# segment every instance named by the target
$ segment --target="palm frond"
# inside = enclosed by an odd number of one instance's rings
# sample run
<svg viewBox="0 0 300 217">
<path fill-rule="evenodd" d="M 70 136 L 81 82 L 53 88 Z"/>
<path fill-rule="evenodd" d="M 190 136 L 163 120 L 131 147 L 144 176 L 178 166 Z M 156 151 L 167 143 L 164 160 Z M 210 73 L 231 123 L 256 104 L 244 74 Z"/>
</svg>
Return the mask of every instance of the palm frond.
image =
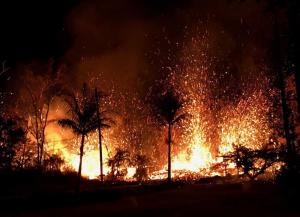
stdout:
<svg viewBox="0 0 300 217">
<path fill-rule="evenodd" d="M 175 121 L 176 117 L 183 106 L 183 103 L 178 95 L 175 94 L 174 91 L 170 90 L 160 96 L 156 102 L 155 108 L 156 106 L 156 111 L 158 119 L 160 119 L 161 122 L 171 123 L 171 124 Z"/>
<path fill-rule="evenodd" d="M 70 128 L 73 132 L 77 134 L 81 134 L 82 133 L 82 129 L 81 131 L 79 124 L 70 119 L 60 119 L 59 121 L 58 119 L 58 124 L 63 127 Z"/>
<path fill-rule="evenodd" d="M 101 128 L 106 129 L 111 128 L 111 125 L 105 124 L 101 124 L 100 126 Z"/>
<path fill-rule="evenodd" d="M 116 124 L 116 123 L 112 118 L 104 117 L 100 119 L 101 126 L 102 125 L 110 125 L 111 126 Z"/>
<path fill-rule="evenodd" d="M 183 114 L 182 114 L 177 117 L 173 120 L 171 124 L 174 124 L 179 123 L 186 119 L 188 119 L 186 118 L 190 116 L 190 115 L 186 113 L 185 113 Z"/>
</svg>

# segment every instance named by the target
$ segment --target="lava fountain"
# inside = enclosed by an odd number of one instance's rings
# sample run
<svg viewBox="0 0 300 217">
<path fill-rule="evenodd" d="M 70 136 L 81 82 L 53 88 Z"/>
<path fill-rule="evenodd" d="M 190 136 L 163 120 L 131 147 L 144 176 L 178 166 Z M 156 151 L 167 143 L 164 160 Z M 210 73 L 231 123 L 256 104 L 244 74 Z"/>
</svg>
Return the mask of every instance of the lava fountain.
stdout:
<svg viewBox="0 0 300 217">
<path fill-rule="evenodd" d="M 166 87 L 170 86 L 177 91 L 184 101 L 183 111 L 190 115 L 182 125 L 173 130 L 172 159 L 172 172 L 175 177 L 177 172 L 192 173 L 197 173 L 202 176 L 207 176 L 215 174 L 211 169 L 212 165 L 220 161 L 220 155 L 232 150 L 232 144 L 240 144 L 255 149 L 268 142 L 272 133 L 268 117 L 270 110 L 271 102 L 267 96 L 271 90 L 269 81 L 264 73 L 260 73 L 261 77 L 256 77 L 255 83 L 248 86 L 243 86 L 242 92 L 233 97 L 227 87 L 224 89 L 224 83 L 228 82 L 228 72 L 216 73 L 214 68 L 215 58 L 207 56 L 208 43 L 204 38 L 193 38 L 185 45 L 181 55 L 182 57 L 174 67 L 170 67 L 170 71 L 163 85 Z M 145 113 L 147 104 L 140 104 L 135 100 L 120 117 L 121 121 L 105 133 L 103 142 L 104 146 L 104 163 L 108 160 L 110 156 L 120 145 L 131 152 L 142 152 L 153 159 L 161 159 L 153 162 L 163 162 L 151 171 L 150 179 L 166 178 L 166 159 L 164 154 L 157 154 L 153 157 L 153 153 L 166 153 L 165 135 L 162 133 L 158 141 L 154 140 L 152 136 L 145 136 L 148 121 L 136 115 Z M 55 147 L 52 151 L 59 151 L 65 160 L 67 167 L 77 170 L 79 158 L 76 147 L 71 149 L 65 141 L 65 136 L 71 133 L 61 134 L 58 128 L 48 128 L 47 133 L 48 147 Z M 83 158 L 83 164 L 82 175 L 91 179 L 99 177 L 99 155 L 97 133 L 88 136 L 88 140 L 85 146 L 85 154 Z M 136 97 L 128 96 L 125 101 L 112 103 L 115 110 L 126 106 L 131 99 Z M 132 179 L 137 169 L 129 167 L 126 179 Z M 105 163 L 104 168 L 104 174 L 109 175 L 110 169 Z M 68 143 L 78 144 L 77 138 L 72 138 Z M 139 148 L 131 148 L 132 143 L 136 143 Z M 132 125 L 128 125 L 131 119 L 135 121 Z M 128 139 L 135 136 L 139 138 Z M 128 130 L 124 134 L 124 129 Z"/>
</svg>

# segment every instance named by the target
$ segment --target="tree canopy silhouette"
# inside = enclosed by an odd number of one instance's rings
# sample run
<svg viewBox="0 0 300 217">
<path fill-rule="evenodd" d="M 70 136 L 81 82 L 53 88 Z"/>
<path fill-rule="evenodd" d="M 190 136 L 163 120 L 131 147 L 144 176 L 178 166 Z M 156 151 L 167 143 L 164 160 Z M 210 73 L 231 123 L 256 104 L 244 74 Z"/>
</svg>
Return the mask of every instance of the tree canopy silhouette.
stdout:
<svg viewBox="0 0 300 217">
<path fill-rule="evenodd" d="M 85 138 L 88 134 L 97 129 L 98 125 L 97 112 L 97 107 L 94 96 L 87 86 L 88 85 L 84 84 L 82 90 L 81 95 L 75 95 L 74 93 L 70 93 L 66 94 L 65 100 L 69 108 L 70 117 L 64 119 L 60 119 L 58 122 L 59 125 L 63 127 L 70 128 L 76 135 L 81 136 L 80 152 L 80 156 L 78 172 L 78 190 L 80 190 L 82 164 L 82 160 L 84 153 Z"/>
<path fill-rule="evenodd" d="M 168 147 L 168 182 L 171 182 L 171 152 L 172 134 L 171 129 L 172 131 L 172 126 L 180 122 L 184 119 L 186 118 L 187 114 L 183 113 L 180 113 L 182 109 L 183 105 L 183 103 L 179 96 L 175 94 L 174 90 L 168 90 L 168 91 L 160 95 L 157 99 L 155 103 L 155 112 L 157 113 L 157 117 L 160 123 L 163 125 L 168 127 L 168 141 L 167 139 Z"/>
</svg>

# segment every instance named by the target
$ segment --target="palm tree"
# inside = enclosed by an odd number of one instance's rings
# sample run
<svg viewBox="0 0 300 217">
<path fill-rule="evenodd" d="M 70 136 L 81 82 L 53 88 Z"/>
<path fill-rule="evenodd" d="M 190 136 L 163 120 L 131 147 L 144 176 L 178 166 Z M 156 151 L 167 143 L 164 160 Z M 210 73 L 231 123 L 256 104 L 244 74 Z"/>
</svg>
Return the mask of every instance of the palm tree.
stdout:
<svg viewBox="0 0 300 217">
<path fill-rule="evenodd" d="M 88 89 L 84 83 L 81 96 L 77 96 L 73 93 L 68 93 L 65 100 L 69 108 L 70 118 L 60 119 L 57 123 L 63 127 L 70 128 L 76 135 L 81 136 L 80 155 L 79 167 L 78 172 L 78 183 L 77 190 L 80 190 L 81 179 L 82 161 L 84 150 L 85 138 L 88 134 L 97 129 L 98 124 L 97 123 L 97 107 L 94 96 Z"/>
<path fill-rule="evenodd" d="M 186 117 L 186 114 L 180 113 L 181 108 L 182 110 L 183 103 L 177 95 L 175 95 L 174 91 L 168 90 L 166 93 L 161 95 L 157 101 L 156 106 L 157 113 L 159 119 L 162 124 L 168 127 L 168 141 L 167 139 L 168 145 L 168 181 L 170 184 L 171 180 L 171 149 L 172 137 L 171 139 L 172 134 L 171 132 L 173 125 L 180 122 L 181 121 Z"/>
<path fill-rule="evenodd" d="M 100 98 L 104 96 L 103 93 L 99 92 L 96 87 L 95 90 L 95 96 L 97 109 L 96 110 L 97 118 L 97 122 L 99 145 L 100 172 L 100 179 L 103 184 L 103 163 L 102 144 L 102 140 L 103 136 L 102 133 L 102 129 L 109 128 L 110 128 L 113 123 L 114 123 L 112 119 L 108 118 L 106 114 L 107 112 L 101 108 L 100 99 Z"/>
</svg>

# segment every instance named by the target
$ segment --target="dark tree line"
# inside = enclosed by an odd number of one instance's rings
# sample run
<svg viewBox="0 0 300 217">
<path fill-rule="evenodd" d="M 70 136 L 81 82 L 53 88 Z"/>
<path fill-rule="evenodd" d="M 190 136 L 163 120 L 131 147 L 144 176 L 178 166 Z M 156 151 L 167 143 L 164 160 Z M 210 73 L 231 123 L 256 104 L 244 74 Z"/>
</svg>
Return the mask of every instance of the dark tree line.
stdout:
<svg viewBox="0 0 300 217">
<path fill-rule="evenodd" d="M 299 27 L 300 22 L 299 11 L 299 1 L 294 0 L 282 1 L 270 1 L 270 11 L 272 12 L 274 19 L 274 30 L 273 53 L 274 70 L 277 75 L 278 81 L 278 85 L 281 95 L 282 113 L 284 134 L 286 141 L 286 149 L 284 159 L 288 173 L 299 173 L 300 169 L 297 158 L 299 158 L 297 134 L 295 130 L 296 125 L 299 123 L 300 95 L 300 78 L 298 70 L 299 70 L 300 51 Z M 295 78 L 296 94 L 294 98 L 287 90 L 286 83 L 287 78 L 293 74 Z M 284 11 L 287 17 L 287 30 L 283 31 L 280 27 L 280 17 L 279 12 Z M 297 103 L 298 111 L 293 110 L 292 105 L 296 99 Z"/>
<path fill-rule="evenodd" d="M 24 129 L 20 123 L 20 119 L 18 122 L 16 119 L 8 117 L 8 118 L 0 116 L 0 170 L 11 170 L 13 167 L 13 163 L 16 152 L 17 146 L 26 141 L 26 133 Z"/>
</svg>

